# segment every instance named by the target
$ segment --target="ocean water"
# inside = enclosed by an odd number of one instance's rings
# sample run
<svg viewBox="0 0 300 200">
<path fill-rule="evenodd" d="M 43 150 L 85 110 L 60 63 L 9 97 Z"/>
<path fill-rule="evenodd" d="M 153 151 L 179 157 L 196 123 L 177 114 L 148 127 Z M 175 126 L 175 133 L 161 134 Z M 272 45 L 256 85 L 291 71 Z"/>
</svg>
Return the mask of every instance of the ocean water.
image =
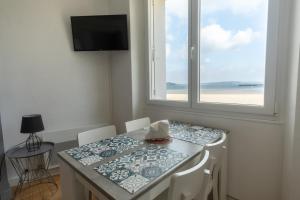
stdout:
<svg viewBox="0 0 300 200">
<path fill-rule="evenodd" d="M 206 87 L 202 87 L 200 88 L 201 92 L 206 93 L 240 93 L 248 93 L 263 94 L 264 92 L 264 86 L 244 86 L 240 87 L 222 87 L 224 88 L 216 87 L 212 87 L 208 88 Z"/>
<path fill-rule="evenodd" d="M 244 87 L 240 88 L 208 88 L 200 88 L 201 92 L 206 93 L 215 93 L 213 94 L 220 93 L 250 93 L 263 94 L 264 92 L 264 88 L 262 87 L 256 87 L 258 88 L 250 87 Z M 174 89 L 170 90 L 167 90 L 167 93 L 170 94 L 187 94 L 188 92 L 188 90 L 186 89 Z"/>
<path fill-rule="evenodd" d="M 209 94 L 210 93 L 215 94 L 219 93 L 223 94 L 228 93 L 236 94 L 241 93 L 260 94 L 264 94 L 264 85 L 262 84 L 251 84 L 235 82 L 228 82 L 224 83 L 217 83 L 201 84 L 200 89 L 201 93 L 205 93 Z M 167 93 L 170 94 L 187 94 L 189 89 L 180 87 L 182 88 L 176 87 L 168 88 L 167 86 Z"/>
</svg>

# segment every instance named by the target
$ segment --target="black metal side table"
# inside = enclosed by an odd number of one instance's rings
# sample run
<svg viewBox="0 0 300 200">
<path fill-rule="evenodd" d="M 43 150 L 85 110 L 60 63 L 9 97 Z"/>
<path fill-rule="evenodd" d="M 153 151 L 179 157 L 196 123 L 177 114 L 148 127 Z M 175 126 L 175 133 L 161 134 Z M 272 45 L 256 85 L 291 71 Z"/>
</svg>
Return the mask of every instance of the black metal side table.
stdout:
<svg viewBox="0 0 300 200">
<path fill-rule="evenodd" d="M 6 152 L 6 156 L 10 161 L 14 168 L 19 178 L 19 182 L 15 191 L 15 195 L 20 192 L 21 192 L 23 187 L 26 182 L 30 186 L 36 184 L 42 183 L 53 184 L 55 187 L 55 192 L 58 188 L 58 187 L 54 179 L 48 170 L 49 166 L 51 160 L 54 147 L 54 143 L 50 142 L 43 142 L 39 150 L 28 152 L 25 146 L 13 148 Z"/>
</svg>

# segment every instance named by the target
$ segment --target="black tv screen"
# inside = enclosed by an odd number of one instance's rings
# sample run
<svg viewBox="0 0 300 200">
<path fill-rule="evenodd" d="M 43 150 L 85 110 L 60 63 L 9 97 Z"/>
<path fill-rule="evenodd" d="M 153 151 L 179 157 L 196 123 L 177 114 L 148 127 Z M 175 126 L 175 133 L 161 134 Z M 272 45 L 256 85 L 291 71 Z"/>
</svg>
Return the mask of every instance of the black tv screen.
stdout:
<svg viewBox="0 0 300 200">
<path fill-rule="evenodd" d="M 71 21 L 73 38 L 74 50 L 77 51 L 94 51 L 117 50 L 128 50 L 128 44 L 127 21 L 127 15 L 99 15 L 97 16 L 72 16 Z"/>
</svg>

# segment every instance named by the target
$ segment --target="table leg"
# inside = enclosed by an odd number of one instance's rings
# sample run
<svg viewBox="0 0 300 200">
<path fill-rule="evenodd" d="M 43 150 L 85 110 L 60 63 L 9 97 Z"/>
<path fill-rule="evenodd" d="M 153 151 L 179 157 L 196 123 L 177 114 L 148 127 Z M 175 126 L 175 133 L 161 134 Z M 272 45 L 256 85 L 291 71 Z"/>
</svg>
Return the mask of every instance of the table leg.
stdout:
<svg viewBox="0 0 300 200">
<path fill-rule="evenodd" d="M 63 161 L 64 160 L 59 159 L 60 168 L 61 184 L 61 199 L 68 200 L 82 200 L 86 199 L 86 192 L 84 187 L 76 178 L 75 172 L 73 170 L 70 166 Z"/>
<path fill-rule="evenodd" d="M 225 151 L 222 162 L 222 166 L 220 172 L 220 189 L 219 187 L 220 199 L 222 200 L 226 200 L 227 198 L 227 184 L 228 164 L 228 140 L 227 138 L 224 150 Z"/>
</svg>

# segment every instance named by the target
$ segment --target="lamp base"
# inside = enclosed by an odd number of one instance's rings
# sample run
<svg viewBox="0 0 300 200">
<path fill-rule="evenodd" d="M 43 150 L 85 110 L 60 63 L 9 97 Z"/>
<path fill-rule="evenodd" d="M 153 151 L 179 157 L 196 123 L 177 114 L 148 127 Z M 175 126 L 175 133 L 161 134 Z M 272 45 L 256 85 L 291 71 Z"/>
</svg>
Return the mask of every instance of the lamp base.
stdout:
<svg viewBox="0 0 300 200">
<path fill-rule="evenodd" d="M 26 147 L 29 153 L 30 152 L 35 151 L 40 149 L 41 143 L 42 143 L 42 139 L 34 133 L 30 133 L 30 134 L 26 141 Z"/>
</svg>

